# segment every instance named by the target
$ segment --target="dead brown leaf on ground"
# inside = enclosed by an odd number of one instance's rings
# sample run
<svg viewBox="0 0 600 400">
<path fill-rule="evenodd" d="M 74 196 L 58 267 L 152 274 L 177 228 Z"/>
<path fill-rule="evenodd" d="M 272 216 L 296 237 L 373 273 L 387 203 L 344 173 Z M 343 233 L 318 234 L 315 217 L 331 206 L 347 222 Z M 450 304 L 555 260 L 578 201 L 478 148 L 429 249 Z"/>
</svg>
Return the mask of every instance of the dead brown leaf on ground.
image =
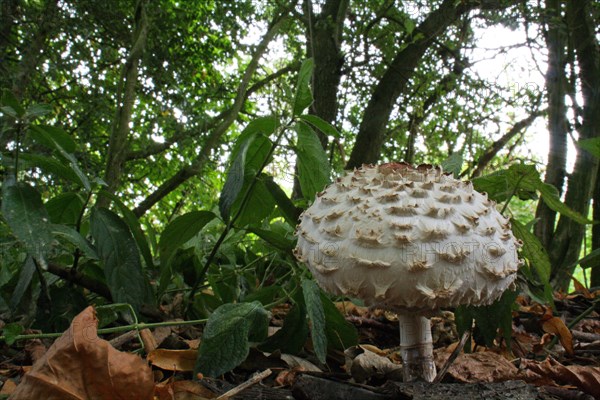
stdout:
<svg viewBox="0 0 600 400">
<path fill-rule="evenodd" d="M 74 318 L 68 330 L 49 348 L 47 352 L 33 367 L 29 373 L 25 375 L 12 396 L 11 400 L 25 400 L 36 399 L 53 400 L 114 399 L 141 400 L 152 399 L 153 387 L 152 372 L 147 363 L 138 356 L 117 351 L 106 341 L 97 336 L 98 319 L 93 307 L 88 307 Z"/>
<path fill-rule="evenodd" d="M 185 371 L 194 371 L 195 362 L 197 357 L 198 351 L 189 349 L 185 350 L 156 349 L 148 354 L 147 359 L 152 365 L 165 370 L 185 372 Z"/>
<path fill-rule="evenodd" d="M 185 380 L 177 381 L 167 380 L 169 381 L 162 382 L 156 385 L 154 396 L 158 400 L 193 400 L 212 399 L 219 396 L 203 386 L 203 385 L 196 381 Z"/>
<path fill-rule="evenodd" d="M 460 354 L 448 370 L 447 374 L 457 381 L 465 383 L 486 382 L 499 382 L 514 379 L 518 373 L 518 368 L 500 354 L 486 351 L 467 354 Z M 436 351 L 434 355 L 436 365 L 439 369 L 443 366 L 450 353 L 443 351 Z"/>
</svg>

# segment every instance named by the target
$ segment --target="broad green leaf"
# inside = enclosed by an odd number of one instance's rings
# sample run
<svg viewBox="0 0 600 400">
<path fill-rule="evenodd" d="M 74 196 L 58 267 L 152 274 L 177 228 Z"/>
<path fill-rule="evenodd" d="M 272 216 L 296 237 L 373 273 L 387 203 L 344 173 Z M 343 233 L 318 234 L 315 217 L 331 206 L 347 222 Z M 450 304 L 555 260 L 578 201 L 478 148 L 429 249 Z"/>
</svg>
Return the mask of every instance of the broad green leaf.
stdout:
<svg viewBox="0 0 600 400">
<path fill-rule="evenodd" d="M 525 164 L 519 163 L 521 164 L 514 164 L 509 167 L 507 172 L 506 179 L 511 191 L 515 193 L 516 196 L 523 200 L 527 200 L 536 198 L 536 191 L 542 182 L 539 174 L 534 165 Z"/>
<path fill-rule="evenodd" d="M 23 160 L 27 162 L 27 167 L 36 167 L 42 170 L 44 173 L 54 175 L 54 176 L 76 184 L 84 187 L 84 185 L 79 176 L 68 166 L 64 165 L 64 163 L 53 157 L 49 157 L 41 155 L 35 154 L 22 153 L 20 156 Z"/>
<path fill-rule="evenodd" d="M 580 140 L 577 142 L 577 146 L 587 151 L 591 154 L 597 158 L 600 158 L 600 138 L 593 138 L 589 139 L 584 139 Z"/>
<path fill-rule="evenodd" d="M 327 349 L 327 343 L 326 324 L 325 313 L 321 297 L 321 292 L 316 283 L 312 280 L 304 279 L 301 284 L 303 292 L 304 301 L 306 305 L 307 314 L 311 323 L 310 327 L 312 340 L 315 354 L 321 363 L 326 363 Z"/>
<path fill-rule="evenodd" d="M 95 249 L 92 244 L 87 241 L 78 231 L 68 226 L 64 225 L 56 224 L 52 224 L 52 231 L 55 236 L 66 240 L 73 245 L 81 250 L 85 256 L 91 259 L 95 260 L 99 260 L 99 257 Z"/>
<path fill-rule="evenodd" d="M 262 229 L 255 227 L 251 227 L 246 228 L 251 232 L 255 234 L 268 243 L 277 248 L 284 251 L 292 251 L 295 245 L 295 241 L 289 239 L 271 230 Z"/>
<path fill-rule="evenodd" d="M 560 197 L 557 189 L 552 185 L 540 182 L 536 189 L 542 194 L 542 199 L 547 206 L 553 210 L 581 224 L 592 224 L 593 222 L 578 212 L 572 209 L 560 200 Z"/>
<path fill-rule="evenodd" d="M 463 158 L 462 153 L 456 152 L 441 162 L 441 166 L 443 171 L 452 173 L 454 177 L 458 177 L 462 169 L 463 162 Z"/>
<path fill-rule="evenodd" d="M 16 337 L 22 334 L 24 330 L 24 328 L 21 324 L 17 323 L 10 323 L 6 324 L 2 330 L 2 334 L 7 345 L 10 346 L 15 343 Z"/>
<path fill-rule="evenodd" d="M 325 152 L 317 136 L 309 125 L 299 121 L 296 125 L 297 136 L 297 143 L 296 147 L 298 174 L 298 178 L 303 197 L 308 200 L 314 199 L 316 193 L 322 191 L 326 185 L 330 182 L 330 166 Z"/>
<path fill-rule="evenodd" d="M 85 204 L 85 200 L 79 193 L 73 192 L 65 192 L 54 197 L 45 203 L 45 206 L 50 218 L 50 221 L 55 224 L 63 224 L 72 226 L 76 225 Z"/>
<path fill-rule="evenodd" d="M 38 117 L 48 114 L 52 111 L 52 107 L 50 105 L 44 104 L 34 104 L 30 106 L 29 106 L 26 111 L 25 113 L 25 117 L 30 120 L 34 120 Z"/>
<path fill-rule="evenodd" d="M 2 92 L 0 99 L 0 104 L 4 107 L 9 107 L 14 113 L 13 117 L 21 117 L 25 114 L 25 110 L 17 99 L 14 95 L 11 90 L 5 88 Z"/>
<path fill-rule="evenodd" d="M 306 122 L 313 126 L 319 130 L 324 134 L 332 137 L 339 138 L 340 134 L 335 127 L 328 122 L 315 115 L 309 114 L 305 114 L 298 117 L 305 122 Z"/>
<path fill-rule="evenodd" d="M 302 302 L 295 304 L 284 319 L 282 328 L 273 335 L 268 338 L 264 343 L 259 346 L 260 351 L 272 352 L 279 349 L 282 353 L 297 354 L 301 351 L 309 335 L 309 327 L 307 319 L 306 308 Z"/>
<path fill-rule="evenodd" d="M 46 265 L 45 257 L 51 246 L 52 240 L 52 235 L 50 229 L 50 223 L 48 214 L 41 200 L 41 196 L 34 188 L 23 182 L 13 184 L 4 184 L 3 189 L 2 212 L 15 237 L 24 245 L 30 255 L 45 269 Z"/>
<path fill-rule="evenodd" d="M 521 250 L 522 254 L 528 259 L 543 283 L 548 284 L 550 278 L 551 268 L 551 264 L 547 253 L 544 247 L 542 246 L 537 237 L 530 232 L 518 221 L 513 218 L 511 221 L 512 230 L 517 239 L 523 240 L 523 246 Z"/>
<path fill-rule="evenodd" d="M 160 235 L 159 248 L 161 263 L 161 268 L 167 265 L 169 260 L 176 250 L 196 235 L 207 224 L 217 217 L 215 214 L 209 211 L 192 211 L 178 217 L 171 221 Z"/>
<path fill-rule="evenodd" d="M 297 79 L 295 96 L 293 104 L 293 115 L 298 116 L 313 102 L 313 98 L 310 86 L 314 67 L 314 62 L 310 57 L 302 63 Z"/>
<path fill-rule="evenodd" d="M 25 293 L 29 287 L 32 280 L 34 274 L 36 270 L 35 263 L 32 257 L 27 257 L 19 273 L 19 277 L 16 285 L 11 296 L 10 303 L 10 308 L 14 311 L 19 305 Z"/>
<path fill-rule="evenodd" d="M 242 211 L 236 221 L 236 226 L 243 227 L 253 224 L 259 224 L 267 217 L 272 214 L 276 204 L 265 184 L 265 174 L 261 174 L 254 183 L 250 193 Z M 234 204 L 232 209 L 236 211 L 240 209 L 244 196 L 240 195 Z M 245 194 L 252 182 L 250 179 L 244 186 L 241 194 Z"/>
<path fill-rule="evenodd" d="M 584 268 L 591 268 L 598 267 L 600 264 L 600 248 L 594 250 L 579 260 L 579 264 Z"/>
<path fill-rule="evenodd" d="M 511 192 L 510 186 L 506 179 L 507 171 L 505 170 L 501 170 L 493 173 L 476 178 L 472 180 L 474 187 L 477 191 L 487 193 L 489 198 L 500 203 L 507 199 Z"/>
<path fill-rule="evenodd" d="M 133 212 L 121 201 L 119 197 L 105 190 L 101 190 L 100 195 L 110 198 L 118 208 L 122 215 L 124 220 L 127 224 L 136 242 L 147 267 L 153 269 L 154 267 L 154 262 L 146 236 L 143 231 L 139 220 Z"/>
<path fill-rule="evenodd" d="M 204 330 L 203 335 L 196 362 L 194 373 L 200 373 L 209 377 L 216 377 L 238 366 L 245 360 L 249 353 L 251 341 L 260 342 L 266 338 L 268 326 L 268 313 L 258 301 L 250 303 L 241 303 L 225 304 L 216 309 L 209 319 Z"/>
<path fill-rule="evenodd" d="M 328 346 L 341 351 L 358 344 L 358 333 L 354 325 L 348 322 L 332 301 L 323 293 L 321 293 L 321 300 L 325 316 L 326 324 L 326 334 Z"/>
<path fill-rule="evenodd" d="M 244 296 L 243 301 L 248 302 L 258 301 L 265 306 L 270 304 L 274 302 L 282 294 L 282 290 L 281 286 L 275 285 L 270 285 L 261 287 Z M 249 273 L 255 279 L 255 274 L 254 270 Z"/>
<path fill-rule="evenodd" d="M 298 223 L 299 217 L 302 211 L 300 208 L 296 207 L 292 201 L 276 182 L 274 182 L 273 178 L 267 175 L 264 180 L 265 185 L 267 189 L 270 193 L 274 200 L 278 208 L 288 224 L 295 227 Z"/>
<path fill-rule="evenodd" d="M 51 149 L 56 151 L 57 156 L 61 157 L 64 165 L 68 166 L 79 179 L 82 185 L 88 192 L 91 191 L 91 185 L 89 180 L 80 168 L 77 160 L 73 154 L 76 149 L 76 145 L 70 135 L 69 135 L 60 128 L 43 125 L 30 126 L 29 133 L 32 138 L 39 143 Z"/>
<path fill-rule="evenodd" d="M 130 304 L 139 310 L 139 306 L 143 304 L 150 304 L 154 303 L 152 289 L 142 268 L 139 251 L 135 241 L 126 223 L 116 214 L 106 208 L 94 208 L 91 215 L 91 233 L 96 243 L 97 251 L 103 264 L 106 282 L 111 292 L 114 302 Z"/>
</svg>

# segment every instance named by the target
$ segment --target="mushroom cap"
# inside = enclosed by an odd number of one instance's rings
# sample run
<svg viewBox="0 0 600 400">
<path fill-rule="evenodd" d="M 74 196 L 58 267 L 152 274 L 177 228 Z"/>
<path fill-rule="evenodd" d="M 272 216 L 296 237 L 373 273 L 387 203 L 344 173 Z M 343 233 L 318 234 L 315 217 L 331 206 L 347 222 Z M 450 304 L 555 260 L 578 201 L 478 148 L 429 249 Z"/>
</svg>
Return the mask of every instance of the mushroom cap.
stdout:
<svg viewBox="0 0 600 400">
<path fill-rule="evenodd" d="M 512 234 L 509 221 L 497 211 L 495 202 L 473 189 L 472 183 L 458 180 L 429 165 L 421 165 L 416 168 L 404 163 L 389 163 L 377 166 L 367 165 L 346 174 L 317 195 L 315 202 L 302 214 L 297 229 L 298 243 L 294 252 L 297 258 L 306 264 L 321 287 L 330 293 L 362 299 L 367 305 L 402 312 L 410 311 L 422 313 L 444 307 L 455 307 L 459 305 L 487 305 L 498 299 L 506 289 L 513 286 L 520 263 L 517 252 L 521 244 Z"/>
</svg>

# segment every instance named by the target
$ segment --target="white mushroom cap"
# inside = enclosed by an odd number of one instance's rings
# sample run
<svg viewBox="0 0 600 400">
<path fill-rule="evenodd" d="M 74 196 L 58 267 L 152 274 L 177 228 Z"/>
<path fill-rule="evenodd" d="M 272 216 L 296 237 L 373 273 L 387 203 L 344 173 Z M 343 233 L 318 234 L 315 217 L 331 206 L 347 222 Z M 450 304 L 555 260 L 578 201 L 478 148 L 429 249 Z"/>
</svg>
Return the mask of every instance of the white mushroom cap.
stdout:
<svg viewBox="0 0 600 400">
<path fill-rule="evenodd" d="M 317 195 L 315 202 L 302 214 L 297 230 L 298 242 L 295 252 L 296 257 L 307 265 L 322 288 L 330 293 L 360 298 L 368 305 L 400 312 L 407 311 L 421 312 L 460 305 L 487 305 L 498 299 L 507 288 L 513 286 L 520 261 L 516 253 L 521 244 L 512 234 L 509 221 L 496 210 L 495 203 L 473 189 L 472 183 L 460 181 L 429 165 L 422 165 L 416 168 L 404 163 L 389 163 L 378 166 L 366 165 L 340 178 Z"/>
</svg>

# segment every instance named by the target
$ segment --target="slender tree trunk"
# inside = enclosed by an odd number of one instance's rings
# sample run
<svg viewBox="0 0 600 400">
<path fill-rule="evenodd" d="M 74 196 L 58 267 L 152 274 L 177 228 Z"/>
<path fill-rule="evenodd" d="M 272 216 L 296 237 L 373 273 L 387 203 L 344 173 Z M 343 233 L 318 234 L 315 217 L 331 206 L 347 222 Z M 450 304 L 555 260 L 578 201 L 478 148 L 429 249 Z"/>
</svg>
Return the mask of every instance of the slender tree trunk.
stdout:
<svg viewBox="0 0 600 400">
<path fill-rule="evenodd" d="M 109 142 L 104 180 L 108 185 L 107 190 L 112 193 L 116 192 L 121 182 L 121 176 L 123 168 L 129 149 L 129 141 L 130 125 L 136 93 L 139 63 L 146 47 L 148 28 L 148 22 L 146 12 L 146 6 L 147 0 L 142 0 L 137 3 L 135 14 L 135 23 L 133 35 L 133 44 L 121 73 L 121 80 L 117 92 L 116 113 Z M 105 205 L 109 201 L 103 197 L 99 199 L 98 205 Z"/>
<path fill-rule="evenodd" d="M 357 138 L 346 167 L 348 169 L 359 167 L 365 163 L 374 163 L 378 161 L 383 143 L 385 139 L 386 127 L 391 113 L 399 96 L 407 91 L 409 80 L 414 74 L 426 51 L 441 34 L 461 16 L 476 7 L 497 8 L 504 8 L 507 4 L 491 1 L 485 2 L 444 0 L 438 8 L 430 13 L 422 23 L 415 29 L 414 34 L 394 58 L 376 86 L 363 115 Z"/>
<path fill-rule="evenodd" d="M 600 137 L 600 51 L 598 42 L 595 36 L 595 26 L 592 20 L 592 5 L 589 0 L 567 1 L 567 18 L 571 37 L 579 69 L 579 77 L 583 101 L 583 116 L 581 126 L 578 130 L 580 139 L 587 139 Z M 585 227 L 561 215 L 551 244 L 549 248 L 549 253 L 553 267 L 552 276 L 553 285 L 557 288 L 564 289 L 568 288 L 575 263 L 579 259 L 582 242 L 585 236 Z M 565 199 L 566 204 L 583 215 L 587 215 L 590 200 L 597 181 L 598 167 L 598 160 L 585 150 L 578 150 L 574 170 L 569 178 Z"/>
<path fill-rule="evenodd" d="M 548 116 L 549 150 L 545 176 L 545 183 L 555 186 L 562 194 L 566 170 L 567 138 L 566 107 L 565 103 L 566 87 L 565 62 L 565 47 L 566 41 L 564 35 L 565 29 L 561 9 L 562 0 L 546 0 L 546 15 L 547 21 L 546 42 L 548 50 L 548 64 L 546 76 L 546 87 L 548 99 Z M 549 208 L 544 202 L 540 201 L 537 206 L 536 215 L 538 221 L 535 226 L 535 233 L 545 247 L 549 248 L 555 227 L 556 217 L 556 212 Z"/>
</svg>

